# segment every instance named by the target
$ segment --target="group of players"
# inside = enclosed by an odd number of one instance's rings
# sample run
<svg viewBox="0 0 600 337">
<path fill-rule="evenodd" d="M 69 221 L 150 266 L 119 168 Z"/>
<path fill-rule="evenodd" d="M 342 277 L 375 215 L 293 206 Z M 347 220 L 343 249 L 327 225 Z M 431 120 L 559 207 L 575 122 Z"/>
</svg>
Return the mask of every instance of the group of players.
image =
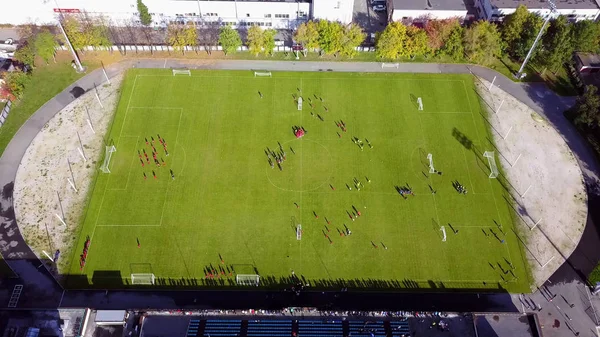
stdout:
<svg viewBox="0 0 600 337">
<path fill-rule="evenodd" d="M 157 167 L 166 166 L 166 163 L 162 157 L 158 158 L 158 151 L 155 146 L 155 140 L 153 136 L 150 136 L 150 142 L 146 136 L 145 141 L 146 145 L 151 147 L 152 151 L 152 155 L 154 163 Z M 142 151 L 138 150 L 138 154 L 141 165 L 143 168 L 147 163 L 149 166 L 150 162 L 149 157 L 145 149 L 142 149 Z M 157 138 L 160 144 L 162 145 L 165 156 L 169 156 L 169 154 L 166 141 L 157 133 Z M 158 179 L 156 172 L 152 169 L 152 174 L 154 179 Z M 176 179 L 174 173 L 170 168 L 170 174 L 172 179 Z M 145 172 L 142 172 L 144 180 L 146 180 L 147 176 Z M 146 164 L 144 161 L 145 158 Z"/>
</svg>

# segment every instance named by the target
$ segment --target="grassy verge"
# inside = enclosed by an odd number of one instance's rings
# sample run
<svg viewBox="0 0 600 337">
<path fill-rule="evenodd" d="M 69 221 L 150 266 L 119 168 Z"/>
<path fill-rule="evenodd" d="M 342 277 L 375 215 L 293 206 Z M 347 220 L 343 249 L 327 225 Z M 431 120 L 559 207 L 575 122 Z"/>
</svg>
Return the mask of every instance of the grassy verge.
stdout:
<svg viewBox="0 0 600 337">
<path fill-rule="evenodd" d="M 59 58 L 58 63 L 47 65 L 37 67 L 31 76 L 31 81 L 20 100 L 15 101 L 11 109 L 10 114 L 5 123 L 0 129 L 0 155 L 4 150 L 12 138 L 19 129 L 40 107 L 75 81 L 85 75 L 76 73 L 71 66 L 67 58 Z M 95 60 L 90 60 L 85 64 L 88 68 L 88 73 L 99 66 L 99 62 Z"/>
</svg>

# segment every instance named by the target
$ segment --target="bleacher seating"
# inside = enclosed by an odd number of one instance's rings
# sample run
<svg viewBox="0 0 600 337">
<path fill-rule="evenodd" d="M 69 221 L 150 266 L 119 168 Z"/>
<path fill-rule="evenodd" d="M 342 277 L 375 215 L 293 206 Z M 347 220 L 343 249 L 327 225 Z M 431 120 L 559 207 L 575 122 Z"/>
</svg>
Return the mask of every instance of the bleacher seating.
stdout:
<svg viewBox="0 0 600 337">
<path fill-rule="evenodd" d="M 265 336 L 284 337 L 290 337 L 292 333 L 292 321 L 288 320 L 248 320 L 247 333 L 247 337 L 261 337 Z"/>
<path fill-rule="evenodd" d="M 187 333 L 186 336 L 189 337 L 196 337 L 198 334 L 199 333 L 200 321 L 199 319 L 191 319 L 188 325 Z"/>
<path fill-rule="evenodd" d="M 349 321 L 349 331 L 351 336 L 362 337 L 370 337 L 374 336 L 379 337 L 386 337 L 385 327 L 383 321 Z"/>
<path fill-rule="evenodd" d="M 392 335 L 394 337 L 409 337 L 411 336 L 410 331 L 410 327 L 407 319 L 402 321 L 391 321 L 389 322 L 391 327 Z"/>
<path fill-rule="evenodd" d="M 343 326 L 341 320 L 298 320 L 298 332 L 299 336 L 304 337 L 343 337 Z"/>
<path fill-rule="evenodd" d="M 239 336 L 241 332 L 241 320 L 206 320 L 206 325 L 204 331 L 204 336 L 218 337 L 233 336 Z"/>
</svg>

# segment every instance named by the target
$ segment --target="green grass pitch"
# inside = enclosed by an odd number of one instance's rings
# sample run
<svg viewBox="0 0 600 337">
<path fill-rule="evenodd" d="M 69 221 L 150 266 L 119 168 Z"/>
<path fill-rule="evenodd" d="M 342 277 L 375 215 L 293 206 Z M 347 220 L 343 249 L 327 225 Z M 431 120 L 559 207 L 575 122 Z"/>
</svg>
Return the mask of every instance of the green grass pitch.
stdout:
<svg viewBox="0 0 600 337">
<path fill-rule="evenodd" d="M 250 71 L 192 71 L 192 76 L 172 76 L 170 70 L 133 70 L 126 75 L 114 121 L 107 137 L 117 147 L 110 164 L 111 173 L 98 173 L 83 221 L 78 247 L 74 248 L 70 273 L 97 285 L 114 277 L 127 284 L 132 273 L 153 273 L 160 283 L 169 283 L 169 279 L 194 279 L 197 285 L 234 285 L 236 274 L 260 274 L 264 285 L 283 282 L 294 272 L 315 287 L 342 280 L 359 287 L 507 289 L 514 292 L 528 290 L 529 280 L 523 249 L 513 231 L 514 212 L 501 181 L 489 178 L 488 162 L 481 152 L 495 149 L 471 75 L 274 72 L 272 77 L 255 77 Z M 280 151 L 279 142 L 287 155 L 281 170 L 269 166 L 266 150 Z M 80 257 L 87 235 L 92 239 L 84 268 L 80 268 Z M 428 153 L 432 153 L 434 166 L 444 174 L 429 174 Z M 308 133 L 297 140 L 291 128 L 301 125 Z M 402 197 L 395 188 L 409 186 L 415 194 Z M 226 274 L 207 279 L 208 272 L 223 267 Z M 460 182 L 469 193 L 460 195 L 453 186 L 454 181 Z M 160 168 L 153 163 L 152 136 L 157 150 Z M 303 96 L 303 109 L 299 111 L 294 96 Z M 170 156 L 166 155 L 157 135 L 165 140 Z M 301 240 L 297 240 L 296 227 L 300 223 L 303 229 Z M 419 112 L 415 98 L 422 97 L 424 109 Z M 441 225 L 446 227 L 447 241 L 442 243 Z M 346 133 L 335 124 L 341 120 L 346 124 Z M 363 141 L 363 149 L 352 141 L 353 136 Z M 346 225 L 352 235 L 342 235 Z M 358 191 L 353 180 L 362 182 Z M 143 154 L 144 149 L 149 157 L 149 164 Z M 142 154 L 143 168 L 137 151 Z M 360 210 L 361 216 L 350 216 Z"/>
</svg>

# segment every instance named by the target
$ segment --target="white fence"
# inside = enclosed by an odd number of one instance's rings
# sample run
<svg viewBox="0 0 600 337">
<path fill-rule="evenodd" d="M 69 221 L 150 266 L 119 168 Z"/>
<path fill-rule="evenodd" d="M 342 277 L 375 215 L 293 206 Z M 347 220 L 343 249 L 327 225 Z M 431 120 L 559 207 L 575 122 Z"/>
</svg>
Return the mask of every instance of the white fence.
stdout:
<svg viewBox="0 0 600 337">
<path fill-rule="evenodd" d="M 122 50 L 135 52 L 158 51 L 166 51 L 177 52 L 172 46 L 162 45 L 155 45 L 151 46 L 143 45 L 135 46 L 137 45 L 122 45 L 118 46 L 114 45 L 115 46 L 97 47 L 88 46 L 83 48 L 84 51 L 120 51 Z M 189 46 L 185 47 L 185 52 L 193 52 L 195 51 L 204 52 L 208 50 L 213 51 L 222 51 L 222 46 L 206 46 L 200 45 L 195 47 Z M 293 52 L 292 48 L 288 46 L 276 46 L 273 50 L 276 52 Z M 375 47 L 356 47 L 355 49 L 359 52 L 375 52 Z M 58 50 L 68 51 L 68 47 L 63 45 L 56 48 Z M 243 46 L 238 47 L 238 51 L 247 51 L 249 47 Z M 310 52 L 317 52 L 320 50 L 316 49 L 314 50 L 310 50 Z"/>
<path fill-rule="evenodd" d="M 8 100 L 6 103 L 6 104 L 2 110 L 0 112 L 0 127 L 4 124 L 7 118 L 10 111 L 10 109 L 12 105 L 12 101 Z"/>
</svg>

